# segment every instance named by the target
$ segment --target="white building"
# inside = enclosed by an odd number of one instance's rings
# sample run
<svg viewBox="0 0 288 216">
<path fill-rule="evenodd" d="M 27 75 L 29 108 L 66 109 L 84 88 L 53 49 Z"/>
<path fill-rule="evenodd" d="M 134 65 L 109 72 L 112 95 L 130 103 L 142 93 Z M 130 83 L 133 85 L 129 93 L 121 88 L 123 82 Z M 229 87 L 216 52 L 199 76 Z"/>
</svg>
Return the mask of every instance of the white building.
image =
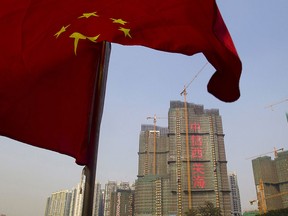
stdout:
<svg viewBox="0 0 288 216">
<path fill-rule="evenodd" d="M 52 193 L 51 197 L 48 198 L 47 201 L 45 213 L 45 216 L 69 216 L 69 212 L 71 201 L 71 191 L 67 190 L 63 190 L 61 191 L 60 191 Z"/>
<path fill-rule="evenodd" d="M 231 192 L 230 196 L 231 198 L 231 215 L 236 216 L 241 216 L 241 203 L 239 190 L 237 178 L 237 174 L 235 172 L 231 172 L 228 174 L 229 180 L 229 185 Z"/>
<path fill-rule="evenodd" d="M 111 206 L 111 196 L 112 192 L 116 192 L 117 186 L 117 182 L 113 181 L 109 181 L 107 182 L 109 183 L 105 184 L 105 188 L 104 203 L 104 216 L 111 216 L 110 210 Z"/>
</svg>

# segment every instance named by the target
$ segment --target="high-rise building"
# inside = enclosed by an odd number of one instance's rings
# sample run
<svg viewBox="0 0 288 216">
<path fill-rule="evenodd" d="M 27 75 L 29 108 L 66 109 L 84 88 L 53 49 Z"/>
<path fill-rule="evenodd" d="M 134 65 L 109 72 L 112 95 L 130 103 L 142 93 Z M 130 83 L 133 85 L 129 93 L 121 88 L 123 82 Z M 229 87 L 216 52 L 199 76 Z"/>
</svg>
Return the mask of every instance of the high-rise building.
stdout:
<svg viewBox="0 0 288 216">
<path fill-rule="evenodd" d="M 72 190 L 71 204 L 69 216 L 81 216 L 82 214 L 83 203 L 85 187 L 85 177 L 83 174 L 81 182 L 74 188 Z"/>
<path fill-rule="evenodd" d="M 168 116 L 168 128 L 157 127 L 154 131 L 154 126 L 145 125 L 141 127 L 139 146 L 139 161 L 138 178 L 135 185 L 135 215 L 141 216 L 156 215 L 168 216 L 173 215 L 182 216 L 189 209 L 204 205 L 205 201 L 213 202 L 214 206 L 220 208 L 223 215 L 231 216 L 230 194 L 227 171 L 227 164 L 224 143 L 224 137 L 221 117 L 218 109 L 205 110 L 202 105 L 197 105 L 190 103 L 185 103 L 178 101 L 171 101 Z"/>
<path fill-rule="evenodd" d="M 104 216 L 112 216 L 111 211 L 111 195 L 113 191 L 114 193 L 117 189 L 117 182 L 113 181 L 109 181 L 107 182 L 109 183 L 105 184 L 105 188 L 104 203 Z"/>
<path fill-rule="evenodd" d="M 69 216 L 69 213 L 71 201 L 71 191 L 67 190 L 61 190 L 63 191 L 54 192 L 47 200 L 46 207 L 45 216 Z"/>
<path fill-rule="evenodd" d="M 284 151 L 276 154 L 274 160 L 273 160 L 268 156 L 259 157 L 253 160 L 252 159 L 252 164 L 255 184 L 257 193 L 258 206 L 261 213 L 271 210 L 274 210 L 288 207 L 288 151 Z"/>
<path fill-rule="evenodd" d="M 94 192 L 93 209 L 93 216 L 103 216 L 103 213 L 100 212 L 103 212 L 103 196 L 101 188 L 101 184 L 100 183 L 96 183 L 95 185 Z"/>
<path fill-rule="evenodd" d="M 110 212 L 111 216 L 134 216 L 134 190 L 131 190 L 129 183 L 119 183 L 121 184 L 117 187 L 116 191 L 111 193 L 110 208 Z"/>
<path fill-rule="evenodd" d="M 153 175 L 167 175 L 167 161 L 169 146 L 167 145 L 168 141 L 168 128 L 160 127 L 156 126 L 155 128 L 151 125 L 142 125 L 140 135 L 140 142 L 138 156 L 139 154 L 138 173 L 138 177 L 143 177 L 150 174 Z M 155 147 L 155 152 L 154 150 Z"/>
<path fill-rule="evenodd" d="M 241 204 L 240 195 L 237 178 L 237 174 L 234 172 L 232 172 L 228 174 L 229 180 L 229 185 L 231 193 L 230 192 L 231 208 L 231 215 L 236 216 L 240 216 L 242 215 L 241 210 Z"/>
</svg>

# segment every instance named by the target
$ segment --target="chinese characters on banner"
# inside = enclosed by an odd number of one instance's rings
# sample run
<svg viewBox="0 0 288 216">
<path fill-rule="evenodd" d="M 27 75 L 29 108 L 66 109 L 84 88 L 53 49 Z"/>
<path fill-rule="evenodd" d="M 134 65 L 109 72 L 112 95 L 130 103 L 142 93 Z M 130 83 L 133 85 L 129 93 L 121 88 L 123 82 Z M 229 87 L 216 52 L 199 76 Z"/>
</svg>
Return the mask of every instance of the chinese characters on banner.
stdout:
<svg viewBox="0 0 288 216">
<path fill-rule="evenodd" d="M 193 163 L 192 166 L 193 176 L 192 174 L 193 187 L 196 188 L 205 188 L 205 172 L 203 163 Z M 190 138 L 191 139 L 192 147 L 192 160 L 198 159 L 203 159 L 203 147 L 202 136 L 200 135 L 196 135 L 192 134 Z M 200 123 L 193 123 L 190 125 L 190 129 L 195 133 L 200 132 L 201 128 Z"/>
</svg>

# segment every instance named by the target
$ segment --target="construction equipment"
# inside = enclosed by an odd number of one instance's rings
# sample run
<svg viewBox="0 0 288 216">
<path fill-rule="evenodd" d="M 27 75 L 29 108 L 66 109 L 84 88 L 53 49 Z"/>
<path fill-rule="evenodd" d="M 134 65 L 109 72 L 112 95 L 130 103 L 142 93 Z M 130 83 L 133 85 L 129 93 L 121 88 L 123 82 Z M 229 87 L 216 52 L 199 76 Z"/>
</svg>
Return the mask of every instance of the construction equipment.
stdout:
<svg viewBox="0 0 288 216">
<path fill-rule="evenodd" d="M 264 184 L 262 179 L 260 177 L 259 184 L 258 186 L 257 184 L 257 198 L 258 199 L 249 201 L 252 206 L 254 202 L 256 202 L 258 203 L 258 207 L 260 214 L 267 213 L 267 207 L 266 200 L 281 196 L 287 194 L 288 194 L 288 191 L 282 192 L 280 193 L 267 196 L 265 196 L 264 188 Z"/>
<path fill-rule="evenodd" d="M 284 99 L 275 103 L 273 103 L 265 107 L 266 108 L 270 108 L 273 112 L 273 107 L 279 104 L 286 102 L 288 102 L 288 98 L 287 98 L 285 99 Z"/>
<path fill-rule="evenodd" d="M 163 119 L 165 118 L 166 120 L 166 117 L 157 117 L 155 113 L 153 117 L 149 117 L 145 118 L 148 120 L 149 119 L 153 119 L 154 127 L 153 142 L 153 174 L 156 175 L 156 127 L 157 119 Z"/>
<path fill-rule="evenodd" d="M 260 184 L 256 185 L 257 191 L 257 198 L 258 199 L 249 201 L 252 206 L 254 202 L 256 202 L 258 203 L 258 207 L 260 214 L 266 213 L 267 211 L 267 205 L 266 200 L 269 199 L 273 198 L 286 194 L 288 194 L 288 192 L 282 192 L 277 194 L 269 195 L 265 194 L 264 188 L 264 184 L 265 184 L 262 179 L 262 178 L 259 179 L 259 183 Z M 264 156 L 272 153 L 274 154 L 274 158 L 277 158 L 278 156 L 278 152 L 280 151 L 284 151 L 284 148 L 280 148 L 278 149 L 274 147 L 274 149 L 273 151 L 262 154 L 248 158 L 246 159 L 251 159 Z"/>
<path fill-rule="evenodd" d="M 184 104 L 186 128 L 185 127 L 186 133 L 186 150 L 187 166 L 188 186 L 188 206 L 190 210 L 192 207 L 192 202 L 191 185 L 190 160 L 189 150 L 189 146 L 188 127 L 188 113 L 186 95 L 187 97 L 187 89 L 191 84 L 204 69 L 208 63 L 209 62 L 206 62 L 203 67 L 202 67 L 188 84 L 189 85 L 185 85 L 184 88 L 180 94 L 181 96 L 184 95 Z"/>
<path fill-rule="evenodd" d="M 250 160 L 254 158 L 261 157 L 269 154 L 274 153 L 274 157 L 277 158 L 278 156 L 278 152 L 280 151 L 284 151 L 284 148 L 282 148 L 276 149 L 274 146 L 274 150 L 270 152 L 268 152 L 258 155 L 247 158 L 246 159 L 246 160 Z"/>
</svg>

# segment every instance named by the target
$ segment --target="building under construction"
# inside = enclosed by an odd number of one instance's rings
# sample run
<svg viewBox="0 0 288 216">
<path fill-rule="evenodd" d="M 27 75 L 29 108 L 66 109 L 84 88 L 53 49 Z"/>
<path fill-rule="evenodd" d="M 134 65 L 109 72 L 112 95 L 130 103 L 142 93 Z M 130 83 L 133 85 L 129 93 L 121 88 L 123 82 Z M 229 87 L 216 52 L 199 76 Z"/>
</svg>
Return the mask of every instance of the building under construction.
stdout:
<svg viewBox="0 0 288 216">
<path fill-rule="evenodd" d="M 265 213 L 270 210 L 282 209 L 283 208 L 288 208 L 288 151 L 279 152 L 279 153 L 275 152 L 275 157 L 273 161 L 269 156 L 258 157 L 252 161 L 255 185 L 256 186 L 257 196 L 258 205 L 260 213 Z"/>
<path fill-rule="evenodd" d="M 227 171 L 227 164 L 224 145 L 224 137 L 221 117 L 217 109 L 206 110 L 202 105 L 198 105 L 176 101 L 171 101 L 168 116 L 168 128 L 159 127 L 151 125 L 142 125 L 139 144 L 139 159 L 138 178 L 135 185 L 135 215 L 141 216 L 154 215 L 173 216 L 171 215 L 183 216 L 188 209 L 196 208 L 199 206 L 203 206 L 206 200 L 212 202 L 214 206 L 220 208 L 223 215 L 231 216 L 230 194 Z"/>
</svg>

